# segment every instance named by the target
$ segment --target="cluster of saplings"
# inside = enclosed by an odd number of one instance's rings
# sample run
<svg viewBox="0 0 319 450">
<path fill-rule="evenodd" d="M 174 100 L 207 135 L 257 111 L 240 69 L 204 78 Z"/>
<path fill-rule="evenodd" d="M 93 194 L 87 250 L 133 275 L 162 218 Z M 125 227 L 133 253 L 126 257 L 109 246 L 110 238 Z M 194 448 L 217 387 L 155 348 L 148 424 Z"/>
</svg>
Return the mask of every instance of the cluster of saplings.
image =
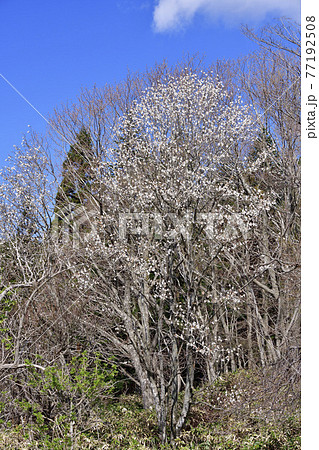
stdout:
<svg viewBox="0 0 319 450">
<path fill-rule="evenodd" d="M 187 58 L 172 68 L 165 62 L 142 74 L 130 75 L 118 85 L 83 90 L 76 103 L 56 109 L 46 135 L 28 134 L 1 174 L 0 203 L 0 256 L 1 386 L 0 413 L 3 448 L 83 448 L 221 448 L 298 448 L 300 322 L 300 32 L 298 25 L 288 20 L 280 20 L 256 33 L 246 28 L 245 34 L 259 44 L 259 50 L 237 61 L 219 61 L 209 66 L 197 57 Z"/>
</svg>

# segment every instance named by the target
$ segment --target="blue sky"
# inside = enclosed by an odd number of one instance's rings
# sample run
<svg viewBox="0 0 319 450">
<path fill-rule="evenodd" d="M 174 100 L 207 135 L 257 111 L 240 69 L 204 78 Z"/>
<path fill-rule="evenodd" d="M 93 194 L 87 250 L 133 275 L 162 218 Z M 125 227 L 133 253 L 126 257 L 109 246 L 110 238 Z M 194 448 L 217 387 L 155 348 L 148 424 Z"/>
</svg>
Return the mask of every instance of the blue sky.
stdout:
<svg viewBox="0 0 319 450">
<path fill-rule="evenodd" d="M 202 0 L 57 0 L 53 1 L 37 0 L 0 0 L 0 72 L 44 117 L 51 113 L 54 107 L 76 98 L 82 87 L 101 86 L 107 83 L 115 83 L 124 79 L 128 71 L 141 71 L 165 59 L 172 64 L 178 61 L 187 53 L 193 54 L 198 52 L 206 56 L 207 64 L 219 58 L 236 58 L 249 52 L 255 46 L 240 33 L 240 24 L 245 23 L 257 27 L 271 21 L 273 17 L 288 16 L 298 20 L 299 0 Z M 0 76 L 0 167 L 5 159 L 21 141 L 22 134 L 27 132 L 29 124 L 33 129 L 43 132 L 46 126 L 45 120 L 39 115 Z"/>
</svg>

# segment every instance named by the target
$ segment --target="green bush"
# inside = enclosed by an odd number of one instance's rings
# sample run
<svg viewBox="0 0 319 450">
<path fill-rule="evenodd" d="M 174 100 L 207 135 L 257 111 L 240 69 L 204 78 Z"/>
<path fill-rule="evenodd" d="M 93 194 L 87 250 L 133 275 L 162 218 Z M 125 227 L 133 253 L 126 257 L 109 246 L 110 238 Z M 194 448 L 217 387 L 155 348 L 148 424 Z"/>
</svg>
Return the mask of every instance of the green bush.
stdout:
<svg viewBox="0 0 319 450">
<path fill-rule="evenodd" d="M 45 443 L 45 448 L 63 448 L 76 442 L 83 431 L 91 426 L 92 417 L 98 416 L 106 403 L 114 392 L 118 372 L 115 364 L 111 361 L 103 362 L 98 354 L 90 355 L 84 352 L 72 358 L 70 362 L 51 366 L 42 371 L 34 367 L 27 361 L 27 370 L 22 374 L 15 374 L 11 376 L 15 383 L 22 387 L 13 402 L 16 414 L 24 425 L 23 430 L 32 435 L 35 440 L 39 439 Z"/>
<path fill-rule="evenodd" d="M 34 402 L 31 406 L 27 401 L 20 403 L 20 409 L 26 411 L 32 407 L 32 422 L 25 426 L 16 427 L 13 432 L 0 434 L 0 449 L 69 449 L 73 443 L 73 449 L 162 449 L 235 450 L 263 449 L 268 450 L 300 450 L 300 417 L 298 408 L 292 413 L 284 412 L 279 418 L 276 414 L 270 420 L 269 405 L 264 397 L 256 404 L 256 395 L 261 393 L 266 381 L 255 372 L 249 371 L 240 371 L 222 376 L 215 384 L 198 388 L 193 399 L 193 406 L 186 426 L 181 435 L 175 442 L 175 447 L 160 444 L 155 413 L 143 409 L 142 400 L 139 395 L 112 396 L 117 370 L 112 363 L 101 365 L 98 356 L 94 361 L 84 354 L 74 360 L 66 367 L 47 370 L 45 374 L 29 369 L 37 390 L 42 389 L 42 398 L 52 393 L 57 402 L 52 414 L 52 419 L 48 422 L 38 403 Z M 242 403 L 242 414 L 238 407 L 236 394 Z M 232 397 L 225 394 L 237 390 Z M 230 402 L 229 398 L 235 398 L 235 403 Z M 246 405 L 241 401 L 246 398 Z M 255 403 L 252 407 L 248 402 Z"/>
</svg>

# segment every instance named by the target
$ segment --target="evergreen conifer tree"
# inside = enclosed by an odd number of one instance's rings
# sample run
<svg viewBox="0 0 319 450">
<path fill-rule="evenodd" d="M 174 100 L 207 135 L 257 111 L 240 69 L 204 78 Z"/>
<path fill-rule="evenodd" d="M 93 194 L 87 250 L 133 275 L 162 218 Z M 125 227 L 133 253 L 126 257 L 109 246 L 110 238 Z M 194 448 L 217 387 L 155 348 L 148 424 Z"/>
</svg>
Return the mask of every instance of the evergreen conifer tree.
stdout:
<svg viewBox="0 0 319 450">
<path fill-rule="evenodd" d="M 84 205 L 86 204 L 88 192 L 92 182 L 91 166 L 94 153 L 90 134 L 85 127 L 82 127 L 80 131 L 77 135 L 77 139 L 74 145 L 72 145 L 63 164 L 62 181 L 56 197 L 56 210 L 62 208 L 67 205 L 75 206 Z"/>
<path fill-rule="evenodd" d="M 68 233 L 72 234 L 73 224 L 73 215 L 77 208 L 84 207 L 88 207 L 90 192 L 93 181 L 92 168 L 92 164 L 94 156 L 94 150 L 91 137 L 89 131 L 83 126 L 77 135 L 76 142 L 70 148 L 62 167 L 62 180 L 57 193 L 55 201 L 55 217 L 53 221 L 53 226 L 60 234 L 61 228 L 68 228 Z"/>
</svg>

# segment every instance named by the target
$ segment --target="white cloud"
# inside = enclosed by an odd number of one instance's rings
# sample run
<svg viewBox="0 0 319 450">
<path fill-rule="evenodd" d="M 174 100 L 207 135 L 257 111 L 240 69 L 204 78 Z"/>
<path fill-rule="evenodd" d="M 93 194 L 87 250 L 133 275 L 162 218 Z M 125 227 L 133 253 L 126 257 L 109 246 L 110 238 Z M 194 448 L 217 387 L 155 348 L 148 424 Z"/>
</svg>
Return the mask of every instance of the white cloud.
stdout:
<svg viewBox="0 0 319 450">
<path fill-rule="evenodd" d="M 246 20 L 262 18 L 266 13 L 271 13 L 275 16 L 279 16 L 284 15 L 298 20 L 300 12 L 300 0 L 158 0 L 158 3 L 154 10 L 154 26 L 156 31 L 162 32 L 185 27 L 193 18 L 196 12 L 203 13 L 213 18 L 222 18 L 227 22 L 242 22 Z"/>
</svg>

